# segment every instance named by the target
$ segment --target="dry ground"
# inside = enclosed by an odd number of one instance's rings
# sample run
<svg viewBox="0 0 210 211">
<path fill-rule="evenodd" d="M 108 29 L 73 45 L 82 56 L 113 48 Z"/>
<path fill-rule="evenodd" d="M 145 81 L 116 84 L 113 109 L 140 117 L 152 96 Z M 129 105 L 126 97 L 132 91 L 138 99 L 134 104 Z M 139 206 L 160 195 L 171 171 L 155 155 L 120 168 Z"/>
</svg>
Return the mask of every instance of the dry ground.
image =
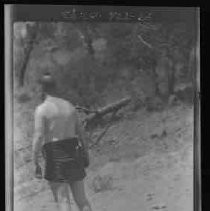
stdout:
<svg viewBox="0 0 210 211">
<path fill-rule="evenodd" d="M 146 211 L 153 210 L 176 211 L 193 211 L 193 109 L 186 106 L 180 106 L 171 108 L 166 111 L 149 113 L 143 110 L 127 115 L 123 119 L 112 125 L 108 132 L 101 142 L 98 147 L 91 151 L 91 165 L 88 170 L 86 181 L 86 190 L 94 211 Z M 22 184 L 15 188 L 15 211 L 56 211 L 52 196 L 45 181 L 33 179 Z M 77 210 L 72 199 L 72 211 Z"/>
</svg>

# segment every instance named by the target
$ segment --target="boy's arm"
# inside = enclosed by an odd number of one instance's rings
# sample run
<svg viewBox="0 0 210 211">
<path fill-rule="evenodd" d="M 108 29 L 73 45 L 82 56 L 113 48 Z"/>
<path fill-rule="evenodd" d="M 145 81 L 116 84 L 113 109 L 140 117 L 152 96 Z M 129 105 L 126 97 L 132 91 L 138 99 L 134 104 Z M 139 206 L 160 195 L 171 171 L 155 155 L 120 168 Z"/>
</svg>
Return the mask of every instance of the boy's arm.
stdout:
<svg viewBox="0 0 210 211">
<path fill-rule="evenodd" d="M 75 111 L 76 128 L 76 133 L 78 136 L 79 140 L 80 140 L 83 147 L 86 153 L 88 153 L 88 139 L 83 126 L 79 118 L 77 111 Z"/>
<path fill-rule="evenodd" d="M 44 118 L 38 107 L 35 112 L 35 119 L 34 134 L 32 148 L 33 152 L 33 162 L 35 166 L 38 166 L 39 164 L 38 157 L 39 153 L 41 150 L 42 143 L 44 135 Z"/>
</svg>

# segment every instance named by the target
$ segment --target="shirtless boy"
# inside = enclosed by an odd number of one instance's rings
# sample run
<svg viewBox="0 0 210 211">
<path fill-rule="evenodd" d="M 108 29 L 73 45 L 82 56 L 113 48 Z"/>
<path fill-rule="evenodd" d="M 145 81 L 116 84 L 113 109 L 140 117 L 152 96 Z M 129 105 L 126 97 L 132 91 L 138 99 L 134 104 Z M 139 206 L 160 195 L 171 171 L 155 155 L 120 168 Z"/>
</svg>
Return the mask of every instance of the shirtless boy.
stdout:
<svg viewBox="0 0 210 211">
<path fill-rule="evenodd" d="M 55 81 L 50 74 L 45 74 L 42 79 L 42 88 L 45 95 L 45 99 L 43 103 L 38 106 L 35 111 L 35 130 L 33 142 L 33 160 L 35 172 L 35 176 L 38 178 L 42 178 L 42 176 L 48 181 L 59 211 L 71 211 L 70 202 L 70 188 L 74 199 L 80 211 L 91 211 L 91 208 L 85 194 L 84 183 L 84 179 L 86 175 L 84 163 L 78 157 L 78 148 L 83 146 L 84 156 L 89 161 L 87 142 L 83 128 L 79 121 L 77 112 L 74 106 L 69 102 L 58 97 L 58 95 Z M 45 172 L 43 176 L 39 161 L 38 156 L 41 150 L 45 159 Z"/>
</svg>

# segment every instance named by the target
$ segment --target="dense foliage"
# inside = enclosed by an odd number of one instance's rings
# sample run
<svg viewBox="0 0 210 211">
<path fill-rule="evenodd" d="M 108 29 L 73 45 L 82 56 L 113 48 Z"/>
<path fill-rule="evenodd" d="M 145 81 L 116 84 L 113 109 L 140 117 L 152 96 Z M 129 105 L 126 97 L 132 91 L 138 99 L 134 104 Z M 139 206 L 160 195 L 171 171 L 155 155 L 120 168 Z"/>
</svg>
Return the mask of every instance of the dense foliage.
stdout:
<svg viewBox="0 0 210 211">
<path fill-rule="evenodd" d="M 93 107 L 102 104 L 107 91 L 111 86 L 114 90 L 118 84 L 131 94 L 135 91 L 131 84 L 135 84 L 139 93 L 142 92 L 149 97 L 157 96 L 161 98 L 167 98 L 175 92 L 175 88 L 178 83 L 184 81 L 184 82 L 191 81 L 190 75 L 192 67 L 193 56 L 192 52 L 195 48 L 195 24 L 183 20 L 170 23 L 164 22 L 132 23 L 43 23 L 34 22 L 14 23 L 15 35 L 14 44 L 15 78 L 17 82 L 17 90 L 30 90 L 30 95 L 37 94 L 37 81 L 43 72 L 49 71 L 56 75 L 57 80 L 61 92 L 65 98 L 70 99 L 77 104 L 81 104 L 88 107 Z M 149 94 L 144 92 L 143 85 L 152 90 Z M 145 81 L 150 80 L 149 84 Z"/>
</svg>

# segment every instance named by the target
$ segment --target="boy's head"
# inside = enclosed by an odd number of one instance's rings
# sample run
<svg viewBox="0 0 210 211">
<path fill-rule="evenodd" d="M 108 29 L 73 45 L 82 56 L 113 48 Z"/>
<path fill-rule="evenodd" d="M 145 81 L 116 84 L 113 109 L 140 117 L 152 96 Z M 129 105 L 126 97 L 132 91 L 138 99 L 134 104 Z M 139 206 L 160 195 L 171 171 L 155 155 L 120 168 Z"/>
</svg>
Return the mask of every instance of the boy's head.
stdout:
<svg viewBox="0 0 210 211">
<path fill-rule="evenodd" d="M 42 91 L 47 94 L 55 94 L 56 90 L 56 84 L 55 80 L 50 73 L 46 73 L 42 76 L 41 81 Z"/>
</svg>

